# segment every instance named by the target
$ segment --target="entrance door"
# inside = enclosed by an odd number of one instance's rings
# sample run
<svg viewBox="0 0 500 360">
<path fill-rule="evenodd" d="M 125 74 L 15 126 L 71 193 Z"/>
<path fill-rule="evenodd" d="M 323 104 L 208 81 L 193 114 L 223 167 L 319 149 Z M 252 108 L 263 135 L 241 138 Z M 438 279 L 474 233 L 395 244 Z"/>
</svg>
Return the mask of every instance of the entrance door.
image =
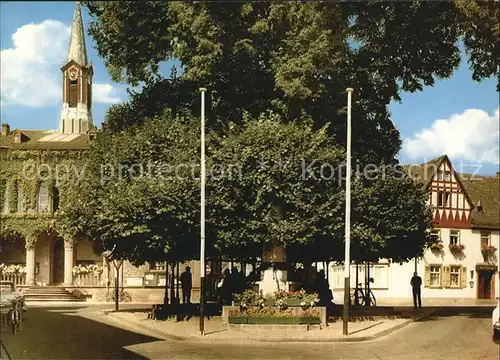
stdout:
<svg viewBox="0 0 500 360">
<path fill-rule="evenodd" d="M 478 299 L 492 299 L 492 288 L 493 272 L 487 271 L 479 271 L 478 274 Z"/>
<path fill-rule="evenodd" d="M 64 282 L 64 244 L 63 240 L 55 240 L 53 247 L 52 259 L 53 273 L 52 283 L 57 284 Z"/>
</svg>

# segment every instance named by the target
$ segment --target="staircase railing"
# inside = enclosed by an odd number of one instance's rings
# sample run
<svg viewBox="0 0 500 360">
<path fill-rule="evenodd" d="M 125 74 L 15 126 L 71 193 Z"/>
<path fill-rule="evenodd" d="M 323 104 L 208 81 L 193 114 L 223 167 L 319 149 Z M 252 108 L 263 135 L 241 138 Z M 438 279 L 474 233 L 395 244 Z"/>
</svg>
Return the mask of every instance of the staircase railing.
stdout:
<svg viewBox="0 0 500 360">
<path fill-rule="evenodd" d="M 79 275 L 74 275 L 74 284 L 78 286 L 99 286 L 103 285 L 101 277 L 103 276 L 101 275 L 85 274 L 77 274 Z"/>
<path fill-rule="evenodd" d="M 17 285 L 25 285 L 26 283 L 26 274 L 22 273 L 2 273 L 1 276 L 1 280 L 3 281 L 7 281 L 14 282 L 16 286 Z"/>
</svg>

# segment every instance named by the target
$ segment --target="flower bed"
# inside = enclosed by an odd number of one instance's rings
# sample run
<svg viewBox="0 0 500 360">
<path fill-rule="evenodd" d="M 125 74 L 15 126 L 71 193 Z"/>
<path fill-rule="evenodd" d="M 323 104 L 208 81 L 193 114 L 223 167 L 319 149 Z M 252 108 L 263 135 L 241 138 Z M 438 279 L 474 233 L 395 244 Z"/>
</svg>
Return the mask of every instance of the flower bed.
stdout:
<svg viewBox="0 0 500 360">
<path fill-rule="evenodd" d="M 278 307 L 266 307 L 262 308 L 256 307 L 251 307 L 246 310 L 238 310 L 230 311 L 228 321 L 231 324 L 321 324 L 320 314 L 315 310 L 304 310 L 300 313 L 298 313 L 292 309 L 283 310 Z"/>
<path fill-rule="evenodd" d="M 497 249 L 495 246 L 491 245 L 483 245 L 481 249 L 483 256 L 493 256 Z"/>
<path fill-rule="evenodd" d="M 451 252 L 458 253 L 463 252 L 465 250 L 465 246 L 462 244 L 449 244 L 449 248 Z"/>
<path fill-rule="evenodd" d="M 88 265 L 78 265 L 73 267 L 72 271 L 74 275 L 92 275 L 98 277 L 102 274 L 103 270 L 102 266 L 95 264 L 90 264 Z"/>
<path fill-rule="evenodd" d="M 305 309 L 314 307 L 319 301 L 317 293 L 308 294 L 303 290 L 291 292 L 284 291 L 274 292 L 273 296 L 265 298 L 261 295 L 251 290 L 247 290 L 242 294 L 234 294 L 233 297 L 234 302 L 243 309 L 253 306 L 257 306 L 262 308 L 266 306 L 276 306 L 283 310 L 289 307 L 301 307 Z"/>
<path fill-rule="evenodd" d="M 430 244 L 430 249 L 434 251 L 441 251 L 444 247 L 443 243 L 442 241 L 438 241 Z"/>
<path fill-rule="evenodd" d="M 26 267 L 25 267 L 21 265 L 6 265 L 2 263 L 1 265 L 0 263 L 0 274 L 10 275 L 17 274 L 24 274 L 27 272 Z"/>
</svg>

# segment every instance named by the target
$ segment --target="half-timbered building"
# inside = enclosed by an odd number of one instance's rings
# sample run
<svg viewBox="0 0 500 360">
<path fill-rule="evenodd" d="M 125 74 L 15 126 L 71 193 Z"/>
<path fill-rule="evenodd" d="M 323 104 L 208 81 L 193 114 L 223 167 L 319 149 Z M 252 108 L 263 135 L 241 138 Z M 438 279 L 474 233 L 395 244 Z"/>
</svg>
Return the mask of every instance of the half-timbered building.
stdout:
<svg viewBox="0 0 500 360">
<path fill-rule="evenodd" d="M 497 268 L 500 243 L 500 175 L 488 176 L 456 172 L 448 156 L 444 155 L 423 164 L 406 166 L 405 170 L 412 179 L 421 183 L 429 192 L 428 204 L 433 208 L 433 227 L 431 235 L 434 239 L 433 245 L 426 250 L 422 258 L 403 264 L 392 264 L 388 261 L 381 261 L 370 266 L 370 277 L 375 278 L 371 288 L 379 304 L 404 304 L 408 305 L 412 303 L 412 293 L 410 280 L 415 270 L 423 278 L 422 295 L 424 303 L 440 305 L 493 303 L 498 295 L 500 283 Z M 333 266 L 331 270 L 330 283 L 338 302 L 343 298 L 343 266 Z M 364 282 L 365 267 L 359 266 L 358 273 L 359 282 Z M 351 286 L 355 287 L 354 275 L 351 279 Z M 350 274 L 355 274 L 356 269 L 353 265 Z"/>
</svg>

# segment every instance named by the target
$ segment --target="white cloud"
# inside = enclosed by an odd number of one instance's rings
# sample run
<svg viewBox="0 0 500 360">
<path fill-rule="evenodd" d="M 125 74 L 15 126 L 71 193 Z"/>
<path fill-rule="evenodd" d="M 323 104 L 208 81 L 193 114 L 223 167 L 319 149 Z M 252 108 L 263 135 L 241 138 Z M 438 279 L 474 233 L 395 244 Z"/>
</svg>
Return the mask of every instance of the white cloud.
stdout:
<svg viewBox="0 0 500 360">
<path fill-rule="evenodd" d="M 121 100 L 116 94 L 116 88 L 115 88 L 109 84 L 103 84 L 93 83 L 92 91 L 93 97 L 93 101 L 108 104 L 112 104 L 120 102 Z M 114 96 L 111 94 L 115 94 Z"/>
<path fill-rule="evenodd" d="M 404 139 L 404 143 L 403 147 L 404 151 L 410 158 L 433 157 L 445 154 L 451 157 L 462 157 L 468 160 L 482 163 L 486 162 L 496 164 L 500 164 L 499 153 L 499 142 L 500 138 L 499 123 L 499 110 L 498 107 L 492 115 L 482 110 L 476 109 L 469 109 L 460 114 L 453 114 L 447 119 L 438 119 L 428 128 L 423 129 L 412 137 Z"/>
<path fill-rule="evenodd" d="M 57 105 L 61 103 L 62 95 L 62 85 L 60 68 L 64 61 L 69 44 L 70 28 L 61 22 L 53 20 L 46 20 L 38 24 L 28 24 L 18 28 L 12 36 L 13 44 L 12 48 L 1 50 L 0 56 L 1 62 L 1 105 L 20 105 L 32 107 L 40 107 Z M 112 103 L 121 100 L 116 96 L 110 98 L 110 93 L 117 91 L 110 84 L 94 84 L 95 94 L 93 98 L 93 102 Z"/>
</svg>

